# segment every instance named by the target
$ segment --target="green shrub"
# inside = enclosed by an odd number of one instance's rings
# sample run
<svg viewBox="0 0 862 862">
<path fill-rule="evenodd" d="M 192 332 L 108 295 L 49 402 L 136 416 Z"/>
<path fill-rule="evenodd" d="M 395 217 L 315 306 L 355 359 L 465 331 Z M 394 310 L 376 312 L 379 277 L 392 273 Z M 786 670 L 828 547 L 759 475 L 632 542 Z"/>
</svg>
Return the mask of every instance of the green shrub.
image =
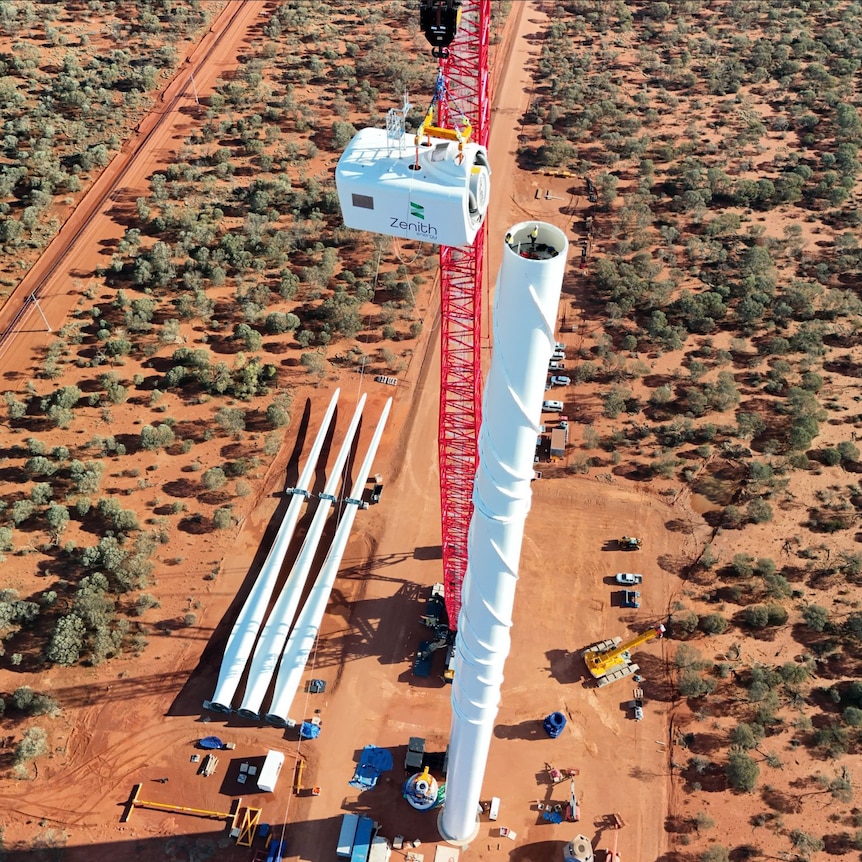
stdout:
<svg viewBox="0 0 862 862">
<path fill-rule="evenodd" d="M 744 612 L 744 619 L 746 623 L 753 628 L 765 628 L 769 622 L 769 612 L 767 607 L 763 605 L 753 605 L 746 608 Z"/>
<path fill-rule="evenodd" d="M 754 572 L 754 559 L 750 554 L 738 553 L 733 558 L 731 565 L 731 569 L 736 576 L 743 577 L 750 577 Z"/>
<path fill-rule="evenodd" d="M 677 688 L 680 695 L 684 697 L 693 698 L 697 698 L 705 696 L 712 693 L 718 685 L 716 679 L 701 677 L 699 673 L 693 669 L 685 669 L 678 680 Z"/>
<path fill-rule="evenodd" d="M 163 423 L 157 426 L 145 425 L 142 429 L 140 435 L 140 442 L 141 448 L 150 451 L 156 451 L 169 448 L 175 441 L 175 433 L 169 424 Z"/>
<path fill-rule="evenodd" d="M 771 506 L 767 501 L 760 498 L 755 498 L 750 501 L 746 510 L 749 520 L 754 523 L 767 523 L 773 520 L 773 511 Z"/>
<path fill-rule="evenodd" d="M 767 606 L 767 621 L 770 626 L 777 626 L 784 625 L 787 621 L 789 616 L 787 610 L 781 605 L 772 603 Z"/>
<path fill-rule="evenodd" d="M 274 428 L 284 427 L 290 422 L 290 415 L 288 411 L 278 403 L 273 403 L 267 406 L 266 413 L 267 422 Z"/>
<path fill-rule="evenodd" d="M 725 770 L 728 782 L 733 789 L 744 792 L 751 792 L 756 785 L 759 775 L 759 767 L 756 761 L 743 751 L 731 751 Z"/>
<path fill-rule="evenodd" d="M 850 442 L 841 442 L 837 448 L 843 462 L 847 462 L 854 463 L 859 461 L 860 451 L 857 446 Z"/>
<path fill-rule="evenodd" d="M 215 420 L 221 429 L 235 438 L 241 436 L 246 427 L 245 422 L 245 412 L 240 408 L 223 407 L 216 412 Z"/>
<path fill-rule="evenodd" d="M 221 489 L 227 483 L 227 478 L 223 469 L 218 467 L 214 467 L 204 471 L 201 477 L 201 483 L 206 490 L 213 491 Z"/>
<path fill-rule="evenodd" d="M 718 635 L 723 633 L 727 629 L 729 624 L 726 618 L 719 613 L 713 613 L 700 618 L 699 625 L 700 629 L 705 633 L 711 635 Z"/>
<path fill-rule="evenodd" d="M 56 624 L 47 651 L 48 660 L 57 664 L 70 665 L 75 664 L 79 659 L 84 643 L 86 628 L 82 619 L 76 613 L 59 619 Z"/>
<path fill-rule="evenodd" d="M 160 604 L 156 597 L 148 593 L 143 593 L 138 596 L 134 606 L 133 613 L 137 616 L 144 614 L 149 608 L 159 608 Z"/>
<path fill-rule="evenodd" d="M 668 624 L 670 631 L 670 635 L 677 638 L 690 636 L 697 629 L 699 621 L 699 616 L 693 611 L 684 609 L 675 612 L 670 616 Z"/>
<path fill-rule="evenodd" d="M 836 466 L 840 464 L 842 460 L 841 455 L 838 449 L 833 447 L 829 447 L 821 450 L 820 454 L 822 462 L 827 466 Z"/>
<path fill-rule="evenodd" d="M 30 686 L 21 686 L 14 691 L 12 695 L 12 703 L 15 708 L 25 713 L 29 711 L 36 693 Z"/>
<path fill-rule="evenodd" d="M 746 750 L 757 748 L 765 733 L 763 725 L 755 724 L 740 723 L 733 728 L 730 735 L 731 743 L 737 747 Z"/>
<path fill-rule="evenodd" d="M 806 605 L 802 610 L 802 618 L 807 626 L 811 629 L 817 632 L 823 632 L 829 623 L 829 610 L 821 605 Z"/>
<path fill-rule="evenodd" d="M 40 756 L 46 754 L 48 750 L 47 735 L 46 731 L 42 728 L 35 726 L 25 730 L 22 740 L 16 746 L 13 758 L 13 762 L 16 767 L 20 767 Z"/>
</svg>

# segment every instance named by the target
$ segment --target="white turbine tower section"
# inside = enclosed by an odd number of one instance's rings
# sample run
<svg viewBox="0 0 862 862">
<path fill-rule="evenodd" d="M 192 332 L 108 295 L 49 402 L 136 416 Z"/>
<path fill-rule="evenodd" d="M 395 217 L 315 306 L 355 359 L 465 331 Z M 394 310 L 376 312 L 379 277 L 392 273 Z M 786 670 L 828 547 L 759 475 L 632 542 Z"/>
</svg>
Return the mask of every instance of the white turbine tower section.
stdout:
<svg viewBox="0 0 862 862">
<path fill-rule="evenodd" d="M 462 590 L 463 601 L 458 623 L 452 699 L 452 716 L 445 806 L 439 820 L 442 837 L 454 842 L 469 842 L 477 830 L 476 814 L 499 701 L 504 664 L 510 648 L 510 629 L 524 525 L 530 505 L 533 460 L 549 361 L 553 352 L 555 323 L 569 244 L 560 229 L 545 223 L 526 222 L 515 225 L 506 236 L 493 313 L 494 348 L 483 400 L 483 419 L 479 437 L 479 462 L 473 492 L 474 511 L 468 538 L 468 566 Z"/>
<path fill-rule="evenodd" d="M 288 724 L 288 714 L 321 626 L 328 602 L 359 506 L 361 495 L 368 478 L 391 409 L 392 399 L 388 398 L 365 457 L 357 474 L 353 489 L 325 561 L 291 633 L 280 664 L 270 710 L 265 719 L 279 727 Z"/>
<path fill-rule="evenodd" d="M 318 549 L 324 527 L 341 480 L 343 470 L 351 450 L 366 398 L 364 393 L 359 401 L 347 432 L 329 476 L 307 534 L 289 575 L 267 619 L 252 658 L 244 698 L 237 712 L 244 717 L 258 719 L 261 705 L 275 671 L 304 589 L 307 577 Z"/>
<path fill-rule="evenodd" d="M 205 704 L 205 708 L 230 713 L 232 700 L 264 619 L 271 594 L 305 502 L 321 450 L 332 420 L 341 389 L 335 389 L 297 484 L 292 491 L 293 495 L 270 551 L 230 633 L 225 649 L 215 692 L 210 702 Z"/>
</svg>

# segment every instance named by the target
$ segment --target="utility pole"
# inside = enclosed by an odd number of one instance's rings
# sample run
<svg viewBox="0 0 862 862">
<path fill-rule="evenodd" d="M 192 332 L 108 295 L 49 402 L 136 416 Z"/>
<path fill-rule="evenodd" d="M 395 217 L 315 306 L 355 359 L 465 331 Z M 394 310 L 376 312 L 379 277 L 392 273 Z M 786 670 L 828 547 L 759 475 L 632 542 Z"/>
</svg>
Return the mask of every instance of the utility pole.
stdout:
<svg viewBox="0 0 862 862">
<path fill-rule="evenodd" d="M 46 328 L 49 333 L 54 332 L 48 321 L 42 309 L 37 296 L 35 292 L 30 294 L 28 299 L 34 304 L 43 320 L 44 324 Z"/>
</svg>

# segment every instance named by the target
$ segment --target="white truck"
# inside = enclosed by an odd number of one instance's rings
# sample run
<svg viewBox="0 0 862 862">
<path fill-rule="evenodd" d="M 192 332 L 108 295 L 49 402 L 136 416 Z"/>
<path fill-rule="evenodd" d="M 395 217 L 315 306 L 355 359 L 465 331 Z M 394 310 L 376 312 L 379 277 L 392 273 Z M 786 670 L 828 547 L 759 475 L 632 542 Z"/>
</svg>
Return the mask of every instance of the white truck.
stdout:
<svg viewBox="0 0 862 862">
<path fill-rule="evenodd" d="M 626 586 L 634 586 L 643 583 L 643 575 L 634 573 L 620 572 L 615 575 L 615 579 L 617 583 Z"/>
</svg>

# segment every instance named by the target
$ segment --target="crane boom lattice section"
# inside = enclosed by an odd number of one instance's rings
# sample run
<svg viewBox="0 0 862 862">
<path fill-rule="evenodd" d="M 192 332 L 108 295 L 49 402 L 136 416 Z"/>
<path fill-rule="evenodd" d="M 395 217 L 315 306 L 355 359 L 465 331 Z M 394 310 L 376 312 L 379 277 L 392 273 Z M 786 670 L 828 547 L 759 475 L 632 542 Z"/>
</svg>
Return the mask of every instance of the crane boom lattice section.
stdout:
<svg viewBox="0 0 862 862">
<path fill-rule="evenodd" d="M 471 249 L 441 248 L 441 286 L 443 311 L 441 316 L 442 364 L 440 410 L 438 438 L 441 479 L 441 500 L 445 597 L 450 628 L 456 628 L 461 602 L 461 589 L 467 566 L 467 536 L 473 508 L 472 491 L 478 457 L 477 440 L 481 417 L 481 361 L 480 348 L 481 308 L 480 273 L 485 239 L 484 226 Z"/>
<path fill-rule="evenodd" d="M 446 605 L 451 629 L 457 628 L 462 586 L 467 567 L 467 535 L 473 510 L 472 491 L 478 459 L 478 433 L 481 420 L 481 338 L 482 292 L 486 231 L 484 223 L 473 244 L 462 248 L 441 247 L 441 388 L 438 437 L 442 520 L 442 547 Z M 440 60 L 448 96 L 439 107 L 440 126 L 458 127 L 463 115 L 473 127 L 472 140 L 484 146 L 488 144 L 490 108 L 489 79 L 490 0 L 463 0 L 461 25 L 447 57 Z"/>
</svg>

